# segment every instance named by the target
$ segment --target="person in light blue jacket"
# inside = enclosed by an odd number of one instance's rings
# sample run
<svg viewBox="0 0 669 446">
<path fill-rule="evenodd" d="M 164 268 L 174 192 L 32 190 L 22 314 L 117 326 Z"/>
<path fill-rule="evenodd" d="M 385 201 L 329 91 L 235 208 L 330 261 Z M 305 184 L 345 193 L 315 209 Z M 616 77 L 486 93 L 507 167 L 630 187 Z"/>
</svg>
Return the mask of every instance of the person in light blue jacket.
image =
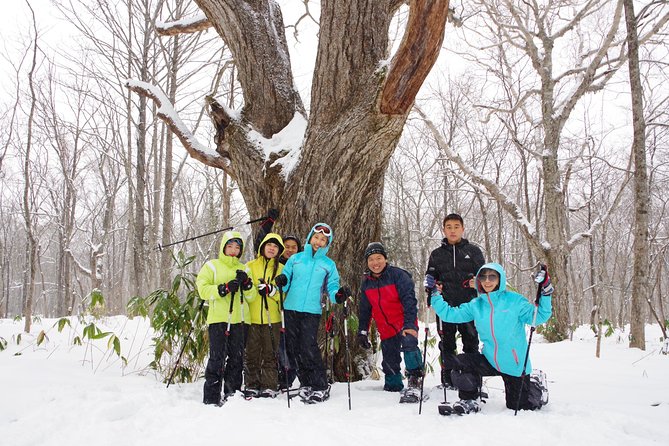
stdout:
<svg viewBox="0 0 669 446">
<path fill-rule="evenodd" d="M 291 256 L 283 268 L 283 273 L 275 278 L 275 284 L 288 291 L 284 302 L 284 311 L 288 357 L 291 364 L 296 364 L 300 386 L 299 395 L 305 403 L 316 403 L 328 400 L 330 387 L 327 381 L 326 373 L 317 339 L 322 309 L 321 302 L 321 295 L 325 295 L 334 303 L 342 303 L 351 295 L 350 288 L 340 287 L 339 276 L 335 262 L 326 255 L 333 240 L 333 232 L 330 226 L 324 223 L 318 223 L 311 228 L 307 238 L 304 250 Z"/>
<path fill-rule="evenodd" d="M 463 323 L 474 321 L 483 346 L 482 353 L 465 353 L 449 358 L 448 368 L 452 369 L 451 378 L 459 390 L 459 401 L 445 409 L 460 414 L 479 411 L 477 399 L 479 395 L 483 376 L 492 376 L 501 375 L 505 386 L 506 406 L 511 409 L 520 409 L 533 410 L 541 407 L 541 401 L 534 397 L 537 381 L 529 379 L 532 369 L 529 357 L 524 375 L 522 370 L 527 348 L 525 325 L 540 324 L 548 320 L 552 312 L 551 297 L 553 290 L 548 274 L 542 271 L 543 277 L 535 278 L 541 287 L 541 296 L 537 307 L 525 297 L 506 288 L 506 273 L 499 263 L 487 263 L 480 268 L 477 274 L 475 283 L 479 294 L 475 299 L 458 307 L 452 307 L 444 300 L 439 285 L 432 294 L 431 303 L 435 312 L 443 321 L 451 323 Z"/>
</svg>

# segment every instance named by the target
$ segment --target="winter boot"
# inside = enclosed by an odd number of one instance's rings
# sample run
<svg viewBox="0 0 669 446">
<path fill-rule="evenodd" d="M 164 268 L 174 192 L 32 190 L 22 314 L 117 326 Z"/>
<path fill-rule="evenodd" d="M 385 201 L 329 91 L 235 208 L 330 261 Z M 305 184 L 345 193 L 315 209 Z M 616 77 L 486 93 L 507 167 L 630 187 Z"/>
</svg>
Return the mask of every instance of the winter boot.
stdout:
<svg viewBox="0 0 669 446">
<path fill-rule="evenodd" d="M 304 401 L 308 400 L 312 392 L 312 388 L 309 386 L 301 386 L 298 391 L 298 396 Z"/>
<path fill-rule="evenodd" d="M 451 376 L 451 370 L 449 370 L 442 368 L 441 371 L 441 383 L 440 388 L 444 388 L 447 390 L 457 391 L 458 390 L 456 386 L 452 383 Z"/>
<path fill-rule="evenodd" d="M 475 400 L 459 400 L 453 404 L 453 409 L 458 415 L 462 415 L 466 414 L 479 412 L 480 408 L 478 402 Z"/>
<path fill-rule="evenodd" d="M 330 385 L 326 389 L 322 390 L 312 390 L 309 396 L 305 402 L 310 404 L 323 402 L 329 399 L 330 393 Z"/>
<path fill-rule="evenodd" d="M 384 391 L 393 392 L 399 392 L 403 390 L 404 386 L 402 379 L 402 375 L 398 373 L 399 374 L 390 375 L 386 374 L 385 376 Z"/>
<path fill-rule="evenodd" d="M 401 391 L 400 403 L 419 403 L 421 395 L 420 394 L 421 377 L 416 375 L 410 375 L 408 378 L 408 386 Z M 423 400 L 428 399 L 427 394 L 423 394 Z"/>
</svg>

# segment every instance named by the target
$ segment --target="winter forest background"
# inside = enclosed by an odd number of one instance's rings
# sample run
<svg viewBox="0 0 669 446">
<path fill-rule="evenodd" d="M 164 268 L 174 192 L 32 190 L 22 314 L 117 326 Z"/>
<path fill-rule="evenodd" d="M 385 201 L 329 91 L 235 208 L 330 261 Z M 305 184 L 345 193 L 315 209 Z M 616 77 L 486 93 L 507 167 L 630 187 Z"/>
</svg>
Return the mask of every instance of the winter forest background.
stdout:
<svg viewBox="0 0 669 446">
<path fill-rule="evenodd" d="M 332 204 L 323 193 L 348 194 L 330 186 L 377 174 L 351 162 L 343 169 L 331 169 L 338 178 L 322 186 L 305 172 L 327 169 L 331 158 L 320 153 L 296 168 L 306 124 L 292 120 L 328 106 L 311 85 L 354 90 L 356 83 L 342 76 L 317 84 L 325 62 L 317 57 L 317 37 L 332 36 L 342 24 L 323 23 L 322 16 L 338 17 L 332 2 L 285 0 L 268 3 L 272 12 L 282 7 L 285 35 L 297 98 L 286 126 L 259 125 L 249 157 L 236 150 L 232 128 L 239 125 L 251 74 L 217 33 L 224 20 L 211 28 L 216 2 L 211 0 L 11 1 L 10 26 L 2 27 L 2 93 L 0 101 L 0 317 L 26 316 L 26 331 L 32 316 L 57 317 L 84 313 L 99 292 L 104 298 L 104 315 L 124 314 L 131 298 L 169 287 L 174 274 L 171 250 L 154 247 L 233 225 L 251 238 L 247 220 L 261 216 L 268 204 L 281 208 L 277 230 L 306 236 L 306 227 L 320 219 L 333 223 L 336 238 L 331 252 L 353 288 L 363 268 L 362 252 L 367 241 L 380 238 L 390 250 L 392 262 L 412 272 L 419 290 L 429 254 L 441 241 L 441 220 L 448 211 L 464 215 L 467 238 L 481 245 L 487 259 L 504 264 L 512 286 L 531 294 L 530 269 L 547 260 L 556 277 L 555 340 L 568 338 L 575 327 L 586 324 L 631 330 L 630 345 L 644 348 L 643 327 L 647 322 L 667 326 L 669 239 L 669 95 L 667 66 L 669 6 L 666 1 L 636 2 L 630 15 L 630 0 L 452 1 L 438 60 L 420 89 L 413 108 L 391 125 L 402 133 L 383 173 L 378 194 L 358 201 L 372 216 Z M 393 71 L 392 57 L 404 36 L 411 8 L 440 2 L 384 0 L 391 17 L 385 60 L 377 60 L 379 76 Z M 175 246 L 195 257 L 192 272 L 218 251 L 219 234 Z M 274 193 L 277 183 L 296 175 L 311 183 L 310 192 Z M 173 106 L 157 104 L 155 86 Z M 325 143 L 309 131 L 309 147 Z M 343 101 L 342 110 L 354 110 L 356 105 Z M 430 317 L 421 301 L 421 319 Z M 255 116 L 248 121 L 256 124 L 267 117 Z M 202 31 L 177 34 L 177 28 Z"/>
</svg>

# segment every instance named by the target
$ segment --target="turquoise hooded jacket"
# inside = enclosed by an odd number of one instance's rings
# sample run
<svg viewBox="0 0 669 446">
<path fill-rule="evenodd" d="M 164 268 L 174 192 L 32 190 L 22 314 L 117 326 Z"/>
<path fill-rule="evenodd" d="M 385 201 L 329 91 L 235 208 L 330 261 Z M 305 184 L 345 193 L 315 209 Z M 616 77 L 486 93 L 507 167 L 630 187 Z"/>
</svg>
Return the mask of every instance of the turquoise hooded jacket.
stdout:
<svg viewBox="0 0 669 446">
<path fill-rule="evenodd" d="M 283 273 L 287 278 L 288 282 L 285 288 L 287 292 L 284 304 L 286 310 L 318 314 L 322 314 L 321 295 L 326 294 L 332 303 L 336 303 L 335 295 L 340 286 L 340 278 L 334 261 L 326 256 L 333 240 L 333 232 L 327 224 L 318 223 L 312 227 L 307 238 L 304 250 L 291 256 L 283 268 Z M 320 248 L 314 253 L 309 242 L 314 233 L 314 227 L 323 226 L 330 229 L 327 246 Z"/>
<path fill-rule="evenodd" d="M 525 326 L 533 323 L 534 312 L 537 308 L 536 324 L 541 324 L 548 320 L 552 312 L 551 296 L 542 296 L 537 307 L 522 295 L 506 289 L 506 273 L 499 263 L 487 263 L 480 268 L 477 274 L 476 284 L 480 294 L 473 300 L 458 307 L 449 306 L 438 291 L 433 291 L 431 303 L 436 313 L 443 321 L 451 323 L 462 323 L 474 321 L 483 347 L 482 353 L 493 367 L 500 372 L 513 376 L 521 376 L 527 347 L 527 341 Z M 499 288 L 489 294 L 482 291 L 478 278 L 483 269 L 490 269 L 498 272 L 500 276 Z M 528 358 L 526 373 L 531 373 L 532 367 Z"/>
</svg>

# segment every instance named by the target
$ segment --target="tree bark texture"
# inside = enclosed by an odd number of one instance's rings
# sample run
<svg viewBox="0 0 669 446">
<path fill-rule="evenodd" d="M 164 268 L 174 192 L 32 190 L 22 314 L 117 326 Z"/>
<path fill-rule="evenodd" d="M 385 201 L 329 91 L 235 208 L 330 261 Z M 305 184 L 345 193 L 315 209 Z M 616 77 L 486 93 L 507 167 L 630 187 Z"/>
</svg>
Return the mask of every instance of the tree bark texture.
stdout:
<svg viewBox="0 0 669 446">
<path fill-rule="evenodd" d="M 441 45 L 448 1 L 411 1 L 411 9 L 422 13 L 412 20 L 402 46 L 409 49 L 397 54 L 388 69 L 382 62 L 388 59 L 388 29 L 399 2 L 387 0 L 326 0 L 321 3 L 319 43 L 311 94 L 311 109 L 298 163 L 287 178 L 280 165 L 271 165 L 277 159 L 288 155 L 288 151 L 279 152 L 266 161 L 263 154 L 247 136 L 252 129 L 269 138 L 285 127 L 297 113 L 305 115 L 304 107 L 294 85 L 280 8 L 274 1 L 197 0 L 198 5 L 230 48 L 237 66 L 244 96 L 242 119 L 238 121 L 231 118 L 224 107 L 211 99 L 212 115 L 218 128 L 217 151 L 230 162 L 225 169 L 238 184 L 251 216 L 262 215 L 268 207 L 277 207 L 283 212 L 276 230 L 307 236 L 308 227 L 320 220 L 331 224 L 335 232 L 335 241 L 331 253 L 348 283 L 356 287 L 362 267 L 362 252 L 369 241 L 381 239 L 381 202 L 384 175 L 390 158 L 397 144 L 417 89 L 434 62 Z M 406 88 L 399 97 L 392 97 L 394 87 L 388 86 L 388 79 L 393 79 L 399 89 Z M 386 113 L 379 107 L 385 90 L 384 108 L 393 112 Z M 415 54 L 425 54 L 426 60 L 415 61 Z"/>
<path fill-rule="evenodd" d="M 650 195 L 648 181 L 645 144 L 645 121 L 643 111 L 643 91 L 639 67 L 639 48 L 637 28 L 637 21 L 632 0 L 623 0 L 627 33 L 628 62 L 632 104 L 633 132 L 634 184 L 635 210 L 635 220 L 633 250 L 634 256 L 631 307 L 630 321 L 631 325 L 631 333 L 630 346 L 645 350 L 645 304 L 649 298 L 649 254 L 650 250 L 649 241 L 649 209 Z"/>
</svg>

